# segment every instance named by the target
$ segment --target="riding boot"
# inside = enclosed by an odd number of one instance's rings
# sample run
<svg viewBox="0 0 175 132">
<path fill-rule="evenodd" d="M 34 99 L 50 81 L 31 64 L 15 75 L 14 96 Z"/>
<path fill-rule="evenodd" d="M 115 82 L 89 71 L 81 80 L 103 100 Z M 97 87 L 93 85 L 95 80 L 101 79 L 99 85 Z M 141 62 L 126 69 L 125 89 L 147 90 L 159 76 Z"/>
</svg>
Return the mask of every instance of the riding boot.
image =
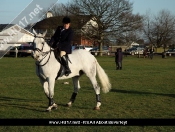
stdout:
<svg viewBox="0 0 175 132">
<path fill-rule="evenodd" d="M 60 58 L 59 54 L 59 51 L 58 50 L 54 50 L 54 54 L 57 61 L 59 61 L 59 56 Z"/>
<path fill-rule="evenodd" d="M 71 71 L 68 65 L 68 59 L 64 54 L 61 58 L 61 60 L 65 68 L 65 75 L 68 76 L 71 72 Z"/>
</svg>

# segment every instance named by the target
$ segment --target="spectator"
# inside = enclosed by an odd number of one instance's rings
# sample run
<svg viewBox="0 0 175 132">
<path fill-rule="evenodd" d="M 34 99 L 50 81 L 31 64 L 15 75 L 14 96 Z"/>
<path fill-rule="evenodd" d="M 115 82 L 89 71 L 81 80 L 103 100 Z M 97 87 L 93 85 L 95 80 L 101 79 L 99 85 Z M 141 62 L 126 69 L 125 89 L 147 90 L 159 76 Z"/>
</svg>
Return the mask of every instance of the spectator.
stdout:
<svg viewBox="0 0 175 132">
<path fill-rule="evenodd" d="M 17 59 L 18 53 L 18 49 L 19 48 L 15 47 L 15 55 Z"/>
<path fill-rule="evenodd" d="M 149 53 L 150 51 L 150 58 L 153 59 L 154 49 L 155 48 L 151 47 Z"/>
<path fill-rule="evenodd" d="M 143 52 L 144 59 L 145 58 L 148 56 L 147 52 L 147 48 L 145 48 Z"/>
<path fill-rule="evenodd" d="M 121 48 L 117 48 L 115 54 L 116 70 L 121 70 L 122 68 L 122 61 L 123 57 L 122 50 Z"/>
</svg>

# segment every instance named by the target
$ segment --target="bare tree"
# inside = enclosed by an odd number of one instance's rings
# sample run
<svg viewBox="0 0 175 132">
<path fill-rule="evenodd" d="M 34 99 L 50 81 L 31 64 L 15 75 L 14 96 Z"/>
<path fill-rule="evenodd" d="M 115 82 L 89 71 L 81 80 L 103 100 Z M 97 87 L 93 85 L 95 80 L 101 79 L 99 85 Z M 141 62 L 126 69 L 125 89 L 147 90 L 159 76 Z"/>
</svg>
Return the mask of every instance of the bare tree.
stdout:
<svg viewBox="0 0 175 132">
<path fill-rule="evenodd" d="M 128 14 L 121 16 L 123 17 L 119 20 L 122 21 L 122 24 L 120 28 L 118 29 L 117 33 L 118 39 L 122 45 L 124 45 L 129 46 L 132 42 L 136 42 L 141 39 L 142 35 L 140 34 L 142 34 L 143 22 L 143 17 L 138 14 L 134 15 L 135 14 L 128 13 Z"/>
<path fill-rule="evenodd" d="M 78 17 L 78 16 L 85 15 L 90 16 L 91 21 L 88 25 L 88 31 L 87 28 L 82 29 L 83 34 L 88 38 L 94 39 L 99 43 L 100 51 L 103 51 L 102 50 L 103 42 L 104 41 L 104 37 L 110 35 L 116 35 L 116 36 L 126 31 L 132 30 L 136 28 L 136 25 L 140 25 L 137 23 L 141 21 L 141 17 L 138 15 L 132 15 L 132 8 L 133 4 L 128 1 L 130 0 L 72 0 L 72 2 L 66 7 L 65 5 L 66 10 L 70 12 L 72 14 Z M 102 56 L 102 52 L 100 54 L 100 56 Z M 78 18 L 81 19 L 81 18 L 82 17 Z"/>
<path fill-rule="evenodd" d="M 51 11 L 53 16 L 65 16 L 69 13 L 68 12 L 64 7 L 64 4 L 53 4 L 55 5 L 51 5 L 48 9 L 43 9 L 41 13 L 40 12 L 40 17 L 44 19 L 46 18 L 46 13 L 49 11 Z M 50 8 L 51 7 L 53 8 Z"/>
<path fill-rule="evenodd" d="M 152 46 L 160 47 L 163 46 L 165 52 L 165 48 L 169 45 L 174 41 L 175 29 L 175 16 L 171 15 L 171 13 L 169 11 L 163 10 L 159 12 L 158 15 L 151 18 L 149 15 L 146 16 L 145 21 L 144 32 L 146 36 L 147 39 L 151 42 Z"/>
</svg>

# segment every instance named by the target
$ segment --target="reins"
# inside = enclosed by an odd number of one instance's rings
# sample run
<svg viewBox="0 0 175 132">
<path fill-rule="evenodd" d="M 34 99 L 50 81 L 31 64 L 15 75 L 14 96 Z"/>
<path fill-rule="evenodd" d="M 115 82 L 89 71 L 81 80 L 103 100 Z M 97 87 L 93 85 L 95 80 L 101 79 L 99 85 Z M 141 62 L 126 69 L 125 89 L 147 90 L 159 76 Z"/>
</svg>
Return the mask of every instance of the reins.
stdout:
<svg viewBox="0 0 175 132">
<path fill-rule="evenodd" d="M 51 51 L 54 51 L 52 50 L 51 49 L 50 47 L 50 51 L 44 52 L 41 53 L 46 53 L 46 55 L 37 63 L 38 62 L 34 63 L 38 66 L 42 66 L 46 65 L 49 60 L 51 55 Z M 46 57 L 48 54 L 48 52 L 49 54 L 50 52 L 49 57 L 45 63 L 41 65 L 40 64 Z"/>
</svg>

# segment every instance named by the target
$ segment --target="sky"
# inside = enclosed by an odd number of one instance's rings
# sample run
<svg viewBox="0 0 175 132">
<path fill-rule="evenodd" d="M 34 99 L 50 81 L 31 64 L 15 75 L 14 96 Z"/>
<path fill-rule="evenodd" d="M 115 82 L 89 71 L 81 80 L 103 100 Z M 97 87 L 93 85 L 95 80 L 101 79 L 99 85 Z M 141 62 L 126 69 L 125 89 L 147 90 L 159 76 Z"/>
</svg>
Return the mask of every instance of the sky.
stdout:
<svg viewBox="0 0 175 132">
<path fill-rule="evenodd" d="M 130 0 L 128 1 L 133 2 L 133 12 L 134 14 L 138 13 L 141 15 L 147 14 L 145 13 L 148 12 L 154 15 L 156 15 L 159 11 L 164 10 L 162 9 L 169 10 L 174 16 L 175 14 L 175 7 L 174 9 L 175 4 L 175 0 Z M 14 19 L 22 13 L 20 12 L 24 12 L 24 11 L 32 1 L 33 0 L 0 0 L 0 24 L 8 24 L 12 23 L 13 24 Z M 54 0 L 58 3 L 64 3 L 64 4 L 72 0 Z M 41 6 L 45 7 L 46 5 L 46 8 L 49 4 L 48 3 L 44 5 Z M 47 1 L 49 0 L 42 0 L 42 2 L 42 3 L 46 3 L 44 2 L 43 1 Z M 37 1 L 39 0 L 35 0 L 33 1 Z M 24 22 L 24 19 L 23 20 Z"/>
</svg>

